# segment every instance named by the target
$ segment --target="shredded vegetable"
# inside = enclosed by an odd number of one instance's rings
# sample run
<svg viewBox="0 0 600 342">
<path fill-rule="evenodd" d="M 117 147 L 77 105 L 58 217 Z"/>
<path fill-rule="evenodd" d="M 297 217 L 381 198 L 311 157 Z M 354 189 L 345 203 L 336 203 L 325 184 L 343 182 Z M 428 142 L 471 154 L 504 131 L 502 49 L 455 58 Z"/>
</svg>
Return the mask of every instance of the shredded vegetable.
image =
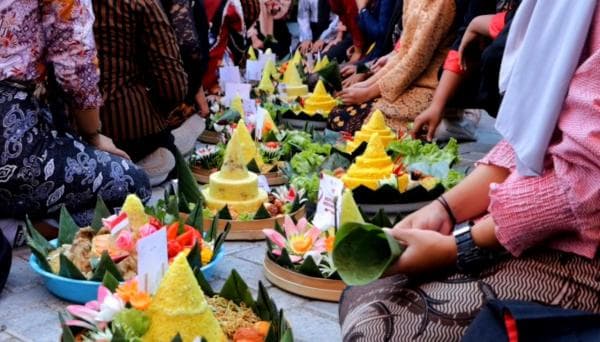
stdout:
<svg viewBox="0 0 600 342">
<path fill-rule="evenodd" d="M 238 305 L 229 300 L 219 296 L 215 296 L 207 299 L 207 302 L 213 311 L 216 318 L 227 337 L 232 340 L 235 333 L 239 328 L 252 328 L 254 324 L 261 320 L 254 312 L 243 303 Z"/>
</svg>

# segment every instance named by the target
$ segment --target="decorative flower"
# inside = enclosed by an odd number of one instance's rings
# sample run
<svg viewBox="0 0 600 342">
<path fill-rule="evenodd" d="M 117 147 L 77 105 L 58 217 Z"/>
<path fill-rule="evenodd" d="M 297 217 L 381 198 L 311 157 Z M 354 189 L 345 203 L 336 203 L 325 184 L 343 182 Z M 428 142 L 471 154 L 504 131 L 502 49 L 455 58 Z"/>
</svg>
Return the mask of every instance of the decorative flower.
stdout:
<svg viewBox="0 0 600 342">
<path fill-rule="evenodd" d="M 288 188 L 284 187 L 276 187 L 272 193 L 276 198 L 280 200 L 284 203 L 293 203 L 297 197 L 301 199 L 300 202 L 303 202 L 307 200 L 304 196 L 305 190 L 303 189 L 297 191 L 292 185 Z"/>
<path fill-rule="evenodd" d="M 107 327 L 107 323 L 112 321 L 112 320 L 116 314 L 125 309 L 125 304 L 120 297 L 112 293 L 105 287 L 101 285 L 98 289 L 98 296 L 97 300 L 89 302 L 84 305 L 73 305 L 67 306 L 67 310 L 75 319 L 66 321 L 66 325 L 81 327 L 94 331 L 101 332 Z"/>
<path fill-rule="evenodd" d="M 119 249 L 127 251 L 132 251 L 135 247 L 135 242 L 133 236 L 133 234 L 128 230 L 123 230 L 121 231 L 120 231 L 118 236 L 115 242 L 116 245 Z"/>
<path fill-rule="evenodd" d="M 282 249 L 286 249 L 293 263 L 299 263 L 305 258 L 310 255 L 314 256 L 326 252 L 325 243 L 322 233 L 319 229 L 313 226 L 304 218 L 300 219 L 296 225 L 290 217 L 286 216 L 284 222 L 285 237 L 273 229 L 264 229 L 263 231 L 267 238 L 276 246 L 271 252 L 275 255 L 281 255 Z"/>
<path fill-rule="evenodd" d="M 147 236 L 151 235 L 157 231 L 158 230 L 156 226 L 150 223 L 148 223 L 139 228 L 139 232 L 140 238 L 143 238 Z"/>
<path fill-rule="evenodd" d="M 138 289 L 138 284 L 137 279 L 131 279 L 131 280 L 121 284 L 116 291 L 117 296 L 122 299 L 126 303 L 130 303 L 135 309 L 143 311 L 147 309 L 151 302 L 151 298 L 149 294 Z"/>
</svg>

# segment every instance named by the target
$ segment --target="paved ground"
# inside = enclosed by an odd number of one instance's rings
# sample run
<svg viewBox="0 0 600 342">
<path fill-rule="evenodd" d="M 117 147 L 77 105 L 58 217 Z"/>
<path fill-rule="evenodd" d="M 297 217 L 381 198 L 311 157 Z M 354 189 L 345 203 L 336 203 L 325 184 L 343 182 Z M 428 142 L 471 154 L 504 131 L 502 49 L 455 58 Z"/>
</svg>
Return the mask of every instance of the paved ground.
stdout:
<svg viewBox="0 0 600 342">
<path fill-rule="evenodd" d="M 287 317 L 291 324 L 297 341 L 341 341 L 337 317 L 337 304 L 307 299 L 293 295 L 273 287 L 265 278 L 262 271 L 262 261 L 265 254 L 265 242 L 233 242 L 225 244 L 226 256 L 217 269 L 211 283 L 216 289 L 220 289 L 231 270 L 235 268 L 244 278 L 255 294 L 258 282 L 261 281 L 266 285 L 279 308 L 283 308 Z M 50 341 L 55 342 L 59 340 L 60 330 L 57 313 L 63 310 L 67 303 L 54 297 L 46 291 L 40 279 L 30 268 L 27 262 L 29 255 L 28 249 L 22 248 L 14 252 L 13 264 L 6 288 L 0 298 L 0 341 L 33 341 L 37 342 Z M 458 167 L 470 168 L 474 162 L 483 156 L 499 139 L 493 128 L 493 120 L 487 116 L 482 119 L 478 132 L 478 142 L 461 144 L 462 160 Z M 162 189 L 155 189 L 158 196 L 162 195 Z"/>
</svg>

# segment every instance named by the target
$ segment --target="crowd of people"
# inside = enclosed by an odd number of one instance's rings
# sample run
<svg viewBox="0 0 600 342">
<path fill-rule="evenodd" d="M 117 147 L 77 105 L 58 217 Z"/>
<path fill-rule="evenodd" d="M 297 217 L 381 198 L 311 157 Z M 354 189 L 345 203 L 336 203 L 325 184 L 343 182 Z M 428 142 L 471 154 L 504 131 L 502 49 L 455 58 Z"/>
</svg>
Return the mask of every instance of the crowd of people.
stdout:
<svg viewBox="0 0 600 342">
<path fill-rule="evenodd" d="M 600 18 L 595 0 L 545 2 L 533 0 L 96 0 L 34 1 L 30 0 L 0 0 L 0 260 L 0 291 L 10 266 L 10 247 L 23 239 L 16 228 L 27 214 L 34 220 L 56 218 L 63 205 L 81 226 L 89 224 L 97 197 L 116 208 L 130 192 L 145 200 L 151 196 L 151 187 L 173 175 L 176 154 L 190 152 L 209 109 L 207 97 L 220 94 L 218 71 L 221 64 L 244 65 L 249 47 L 272 50 L 281 60 L 295 51 L 328 57 L 342 65 L 343 89 L 335 95 L 342 102 L 329 114 L 328 128 L 354 133 L 376 108 L 382 111 L 390 128 L 430 141 L 447 138 L 450 125 L 468 121 L 475 125 L 483 111 L 497 119 L 497 127 L 504 138 L 461 184 L 393 228 L 390 232 L 408 248 L 389 274 L 397 274 L 367 286 L 348 289 L 341 302 L 340 317 L 344 339 L 403 340 L 419 336 L 433 341 L 459 338 L 484 302 L 491 298 L 529 300 L 576 309 L 600 312 L 600 192 L 596 183 L 600 176 L 599 99 Z M 455 223 L 478 220 L 469 232 L 471 248 L 502 254 L 477 277 L 448 272 L 463 252 L 451 233 Z M 446 277 L 414 282 L 412 276 L 430 273 L 442 269 Z"/>
</svg>

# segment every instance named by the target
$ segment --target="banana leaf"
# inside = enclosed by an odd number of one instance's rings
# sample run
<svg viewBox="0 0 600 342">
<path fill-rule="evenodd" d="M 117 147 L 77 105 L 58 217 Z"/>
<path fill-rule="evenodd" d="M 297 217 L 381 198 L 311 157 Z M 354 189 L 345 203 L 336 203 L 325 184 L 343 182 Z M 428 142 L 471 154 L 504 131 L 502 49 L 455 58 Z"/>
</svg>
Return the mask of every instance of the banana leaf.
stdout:
<svg viewBox="0 0 600 342">
<path fill-rule="evenodd" d="M 265 219 L 271 218 L 271 216 L 269 212 L 267 210 L 264 205 L 261 205 L 254 216 L 254 220 Z"/>
<path fill-rule="evenodd" d="M 80 228 L 75 222 L 67 210 L 65 206 L 62 206 L 60 214 L 59 222 L 58 245 L 59 247 L 65 244 L 71 244 L 73 241 L 75 236 Z"/>
<path fill-rule="evenodd" d="M 211 226 L 206 237 L 206 240 L 210 242 L 216 238 L 218 231 L 218 217 L 216 216 L 214 216 L 211 223 Z"/>
<path fill-rule="evenodd" d="M 204 237 L 204 230 L 203 223 L 204 225 L 203 216 L 203 209 L 201 206 L 195 205 L 194 209 L 192 211 L 189 215 L 185 223 L 193 227 L 200 232 Z"/>
<path fill-rule="evenodd" d="M 186 197 L 184 193 L 179 190 L 178 199 L 177 203 L 179 212 L 186 213 L 190 213 L 189 204 Z"/>
<path fill-rule="evenodd" d="M 94 212 L 94 216 L 92 221 L 91 226 L 96 232 L 102 228 L 103 226 L 102 219 L 108 217 L 112 214 L 111 213 L 102 199 L 101 196 L 98 196 Z"/>
<path fill-rule="evenodd" d="M 58 313 L 60 323 L 62 330 L 61 342 L 74 342 L 76 341 L 72 331 L 71 332 L 71 328 L 67 325 L 64 317 L 62 313 Z"/>
<path fill-rule="evenodd" d="M 187 163 L 184 158 L 179 151 L 175 151 L 176 165 L 177 172 L 178 176 L 178 191 L 184 194 L 187 200 L 192 203 L 202 206 L 203 202 L 203 199 L 197 183 Z"/>
<path fill-rule="evenodd" d="M 60 254 L 59 258 L 60 264 L 59 276 L 72 279 L 79 280 L 87 280 L 80 270 L 75 266 L 71 260 L 67 258 L 64 254 Z"/>
<path fill-rule="evenodd" d="M 392 223 L 389 218 L 389 216 L 385 213 L 383 209 L 380 209 L 373 217 L 369 219 L 369 223 L 379 227 L 385 227 L 390 228 L 392 227 Z"/>
<path fill-rule="evenodd" d="M 217 213 L 216 217 L 217 217 L 220 219 L 228 220 L 232 220 L 232 217 L 229 210 L 227 205 L 226 205 Z"/>
<path fill-rule="evenodd" d="M 114 293 L 119 285 L 119 280 L 116 279 L 110 272 L 106 272 L 103 277 L 102 284 L 104 286 L 109 290 Z"/>
<path fill-rule="evenodd" d="M 203 265 L 202 266 L 201 253 L 201 249 L 200 245 L 197 241 L 196 243 L 187 256 L 187 260 L 192 270 L 196 269 L 200 269 Z"/>
<path fill-rule="evenodd" d="M 253 172 L 259 174 L 261 173 L 261 171 L 255 159 L 253 159 L 247 164 L 248 171 Z"/>
<path fill-rule="evenodd" d="M 46 240 L 35 228 L 31 222 L 28 216 L 26 216 L 26 236 L 27 242 L 30 247 L 38 250 L 44 257 L 44 261 L 49 252 L 56 248 Z"/>
<path fill-rule="evenodd" d="M 312 257 L 313 256 L 308 256 L 300 266 L 298 269 L 298 272 L 305 275 L 313 277 L 321 278 L 325 278 L 319 269 L 319 268 Z"/>
<path fill-rule="evenodd" d="M 215 241 L 214 248 L 213 258 L 215 258 L 218 253 L 218 252 L 225 241 L 227 237 L 230 232 L 232 227 L 230 223 L 227 223 L 222 233 L 217 236 Z"/>
<path fill-rule="evenodd" d="M 109 273 L 113 275 L 118 281 L 123 281 L 123 277 L 110 257 L 107 251 L 103 251 L 100 261 L 95 270 L 91 279 L 89 280 L 96 281 L 100 281 L 104 278 L 105 274 Z"/>
<path fill-rule="evenodd" d="M 379 227 L 371 224 L 346 223 L 337 231 L 333 254 L 333 260 L 336 266 L 341 279 L 348 285 L 365 285 L 380 278 L 390 265 L 397 260 L 404 248 L 392 237 Z"/>
<path fill-rule="evenodd" d="M 234 269 L 228 279 L 223 286 L 219 294 L 222 297 L 226 298 L 235 302 L 236 303 L 245 303 L 247 307 L 252 308 L 253 311 L 256 310 L 256 304 L 248 287 L 241 277 L 238 272 Z"/>
<path fill-rule="evenodd" d="M 331 91 L 342 91 L 342 80 L 339 66 L 336 61 L 333 61 L 318 71 L 317 73 L 323 81 L 325 86 Z"/>
</svg>

